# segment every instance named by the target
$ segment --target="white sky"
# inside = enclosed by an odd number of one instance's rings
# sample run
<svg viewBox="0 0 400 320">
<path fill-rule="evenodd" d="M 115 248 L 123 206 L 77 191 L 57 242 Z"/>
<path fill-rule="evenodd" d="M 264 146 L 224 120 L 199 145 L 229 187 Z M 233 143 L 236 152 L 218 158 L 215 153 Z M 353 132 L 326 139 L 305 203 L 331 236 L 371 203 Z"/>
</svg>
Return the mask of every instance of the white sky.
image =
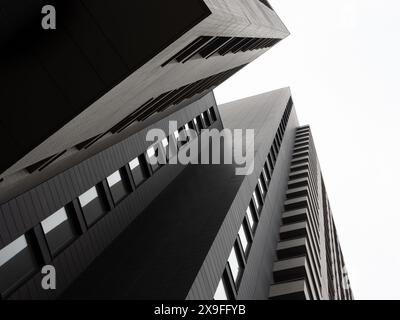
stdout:
<svg viewBox="0 0 400 320">
<path fill-rule="evenodd" d="M 400 126 L 399 90 L 400 64 L 400 0 L 338 0 L 334 1 L 308 0 L 272 0 L 271 3 L 291 33 L 289 37 L 227 81 L 216 90 L 217 102 L 222 103 L 283 87 L 290 86 L 300 123 L 310 124 L 324 176 L 349 276 L 356 299 L 400 299 L 400 205 L 396 203 L 400 196 L 400 154 L 399 150 Z"/>
</svg>

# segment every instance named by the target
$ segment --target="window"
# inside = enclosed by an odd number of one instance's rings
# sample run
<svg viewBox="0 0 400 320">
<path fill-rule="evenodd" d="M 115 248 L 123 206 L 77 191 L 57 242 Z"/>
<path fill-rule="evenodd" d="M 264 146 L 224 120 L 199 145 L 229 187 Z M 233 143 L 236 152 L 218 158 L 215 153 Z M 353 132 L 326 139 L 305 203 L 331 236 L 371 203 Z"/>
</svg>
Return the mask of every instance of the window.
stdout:
<svg viewBox="0 0 400 320">
<path fill-rule="evenodd" d="M 238 233 L 239 235 L 240 243 L 243 250 L 244 255 L 247 256 L 249 250 L 250 244 L 250 239 L 249 232 L 247 227 L 247 223 L 244 221 L 241 226 Z"/>
<path fill-rule="evenodd" d="M 264 163 L 263 173 L 264 173 L 266 177 L 267 185 L 269 185 L 271 178 L 271 174 L 272 170 L 269 169 L 268 165 L 268 161 Z"/>
<path fill-rule="evenodd" d="M 75 222 L 69 214 L 68 212 L 72 209 L 68 206 L 60 209 L 41 222 L 42 229 L 45 235 L 46 241 L 51 254 L 54 257 L 69 244 L 75 239 L 77 235 L 77 231 Z"/>
<path fill-rule="evenodd" d="M 253 205 L 252 201 L 249 206 L 246 210 L 246 215 L 248 219 L 251 230 L 254 231 L 256 224 L 256 220 L 255 216 L 256 216 L 253 206 Z"/>
<path fill-rule="evenodd" d="M 181 127 L 178 131 L 178 135 L 176 135 L 175 134 L 177 142 L 179 148 L 180 147 L 184 145 L 188 142 L 188 133 L 185 126 L 183 127 Z"/>
<path fill-rule="evenodd" d="M 271 153 L 273 152 L 272 148 L 271 151 L 268 155 L 268 163 L 271 170 L 270 169 L 270 173 L 272 176 L 272 172 L 274 168 L 274 161 L 273 161 Z"/>
<path fill-rule="evenodd" d="M 218 121 L 217 120 L 217 116 L 213 107 L 212 106 L 209 110 L 210 117 L 212 122 Z"/>
<path fill-rule="evenodd" d="M 150 175 L 148 170 L 147 165 L 144 159 L 144 155 L 140 155 L 140 156 L 132 160 L 129 164 L 130 169 L 132 174 L 135 186 L 137 187 L 147 179 Z"/>
<path fill-rule="evenodd" d="M 159 155 L 160 149 L 158 145 L 153 145 L 147 149 L 146 154 L 147 160 L 150 166 L 153 173 L 157 171 L 161 166 L 161 165 L 159 162 Z"/>
<path fill-rule="evenodd" d="M 202 113 L 201 116 L 205 125 L 206 129 L 207 128 L 211 125 L 210 120 L 208 114 L 208 112 L 206 111 Z"/>
<path fill-rule="evenodd" d="M 165 137 L 161 142 L 161 144 L 163 148 L 164 153 L 166 162 L 167 163 L 169 159 L 169 151 L 170 153 L 169 146 L 169 141 L 168 137 Z"/>
<path fill-rule="evenodd" d="M 196 135 L 192 134 L 194 132 L 190 131 L 194 129 L 190 127 L 190 122 L 186 124 L 185 123 L 184 129 L 185 127 L 185 132 L 187 139 L 188 142 L 195 138 Z"/>
<path fill-rule="evenodd" d="M 236 285 L 239 283 L 242 271 L 243 271 L 243 266 L 239 257 L 238 251 L 235 243 L 234 247 L 232 249 L 228 259 L 228 263 L 230 271 L 231 271 L 232 277 Z"/>
<path fill-rule="evenodd" d="M 268 175 L 265 168 L 265 164 L 262 170 L 263 181 L 264 181 L 266 188 L 267 189 L 269 184 L 269 180 Z"/>
<path fill-rule="evenodd" d="M 104 193 L 99 186 L 95 186 L 90 189 L 84 193 L 78 198 L 84 215 L 87 226 L 90 227 L 102 217 L 106 212 L 108 208 L 104 199 L 105 197 Z"/>
<path fill-rule="evenodd" d="M 185 47 L 162 64 L 161 68 L 173 62 L 185 63 L 195 57 L 201 57 L 205 59 L 215 55 L 225 55 L 229 53 L 234 53 L 262 48 L 270 47 L 277 43 L 281 39 L 261 38 L 251 38 L 237 37 L 233 38 L 229 37 L 222 37 L 200 36 L 194 40 Z M 271 9 L 270 5 L 262 0 L 261 1 Z"/>
<path fill-rule="evenodd" d="M 28 277 L 37 269 L 38 265 L 35 254 L 30 245 L 27 236 L 23 235 L 18 238 L 0 250 L 0 292 L 2 299 L 6 296 L 17 286 Z"/>
<path fill-rule="evenodd" d="M 221 278 L 218 285 L 213 298 L 215 300 L 228 300 L 228 296 L 226 286 L 224 279 L 225 278 Z"/>
<path fill-rule="evenodd" d="M 266 180 L 263 172 L 258 180 L 258 182 L 260 189 L 262 197 L 265 198 L 267 191 L 267 185 Z"/>
<path fill-rule="evenodd" d="M 253 198 L 256 211 L 259 212 L 261 209 L 262 204 L 261 201 L 259 194 L 259 192 L 257 192 L 257 187 L 256 189 L 253 193 Z"/>
<path fill-rule="evenodd" d="M 122 200 L 128 195 L 130 191 L 129 186 L 126 180 L 127 179 L 125 175 L 119 170 L 118 170 L 108 177 L 107 176 L 107 181 L 113 200 L 115 204 L 119 203 Z"/>
<path fill-rule="evenodd" d="M 0 267 L 1 267 L 22 251 L 28 246 L 27 241 L 25 236 L 23 235 L 11 243 L 7 246 L 0 250 Z"/>
<path fill-rule="evenodd" d="M 188 123 L 189 128 L 192 130 L 192 134 L 195 134 L 196 132 L 196 136 L 198 132 L 197 123 L 196 119 L 194 119 Z M 192 138 L 194 138 L 193 136 Z"/>
<path fill-rule="evenodd" d="M 262 177 L 258 178 L 258 186 L 262 197 L 266 196 L 265 195 L 265 190 L 261 181 L 262 178 L 260 178 Z"/>
<path fill-rule="evenodd" d="M 201 116 L 197 116 L 194 120 L 194 121 L 196 124 L 198 128 L 198 132 L 200 133 L 202 129 L 206 128 L 205 127 L 203 123 L 203 118 Z"/>
<path fill-rule="evenodd" d="M 275 162 L 279 154 L 279 147 L 277 142 L 277 138 L 275 138 L 273 142 L 273 146 L 275 151 Z"/>
<path fill-rule="evenodd" d="M 275 150 L 275 149 L 274 145 L 271 149 L 271 154 L 273 162 L 273 164 L 274 166 L 277 160 L 277 154 Z"/>
</svg>

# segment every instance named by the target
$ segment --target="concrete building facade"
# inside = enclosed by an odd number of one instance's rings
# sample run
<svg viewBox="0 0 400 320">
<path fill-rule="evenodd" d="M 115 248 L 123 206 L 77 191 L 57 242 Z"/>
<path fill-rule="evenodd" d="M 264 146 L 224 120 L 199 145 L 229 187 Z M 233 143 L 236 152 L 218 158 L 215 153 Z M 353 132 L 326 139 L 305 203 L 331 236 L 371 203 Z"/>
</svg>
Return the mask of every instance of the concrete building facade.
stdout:
<svg viewBox="0 0 400 320">
<path fill-rule="evenodd" d="M 4 35 L 0 77 L 4 83 L 2 95 L 5 106 L 0 124 L 2 148 L 7 151 L 1 159 L 0 174 L 0 298 L 9 300 L 48 299 L 352 299 L 351 293 L 325 187 L 308 127 L 299 127 L 290 89 L 286 88 L 219 106 L 211 90 L 289 35 L 288 31 L 267 1 L 215 0 L 177 0 L 156 3 L 160 6 L 156 11 L 153 3 L 117 0 L 111 3 L 86 0 L 73 0 L 63 4 L 57 1 L 45 1 L 57 8 L 57 30 L 44 30 L 39 27 L 42 1 L 28 2 L 24 12 L 16 11 L 18 1 L 6 3 L 0 12 Z M 238 165 L 234 163 L 204 164 L 173 164 L 176 158 L 197 146 L 199 157 L 210 151 L 204 141 L 214 141 L 224 129 L 253 130 L 253 141 L 226 140 L 218 147 L 252 153 L 252 170 L 246 175 L 237 175 Z M 54 290 L 44 290 L 42 268 L 49 265 L 56 269 L 57 285 Z M 162 129 L 167 135 L 156 143 L 145 139 L 151 129 Z M 157 163 L 150 160 L 162 157 L 167 163 Z M 176 130 L 170 131 L 170 121 L 176 122 Z"/>
</svg>

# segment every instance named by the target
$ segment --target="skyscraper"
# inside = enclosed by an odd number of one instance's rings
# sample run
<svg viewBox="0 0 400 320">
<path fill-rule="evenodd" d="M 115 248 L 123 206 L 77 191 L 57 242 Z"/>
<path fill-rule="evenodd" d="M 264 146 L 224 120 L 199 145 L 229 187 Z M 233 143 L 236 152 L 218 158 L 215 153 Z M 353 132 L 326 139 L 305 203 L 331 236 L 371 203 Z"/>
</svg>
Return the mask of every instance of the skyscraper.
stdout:
<svg viewBox="0 0 400 320">
<path fill-rule="evenodd" d="M 23 12 L 15 11 L 16 5 L 11 2 L 3 7 L 5 34 L 1 78 L 5 80 L 4 100 L 6 107 L 0 124 L 2 147 L 7 151 L 1 161 L 0 204 L 0 294 L 2 299 L 116 299 L 266 299 L 270 298 L 341 299 L 352 297 L 347 281 L 343 260 L 322 178 L 308 129 L 299 127 L 289 88 L 218 106 L 211 90 L 289 34 L 267 1 L 182 1 L 157 2 L 158 10 L 152 2 L 74 0 L 64 4 L 53 2 L 57 15 L 57 30 L 40 29 L 40 1 L 28 4 Z M 238 164 L 227 161 L 220 163 L 210 161 L 220 148 L 227 150 L 237 150 L 251 155 L 249 175 L 237 175 Z M 211 151 L 205 141 L 215 141 L 224 130 L 254 130 L 254 140 L 225 139 Z M 187 153 L 195 145 L 199 151 L 194 157 L 208 156 L 209 164 L 173 164 L 177 157 Z M 55 266 L 57 287 L 47 291 L 42 284 L 42 266 Z M 145 138 L 152 129 L 167 132 L 162 140 L 155 143 Z M 171 132 L 171 120 L 177 125 Z M 157 162 L 153 159 L 164 159 L 166 163 Z"/>
<path fill-rule="evenodd" d="M 285 299 L 352 299 L 352 294 L 318 162 L 309 127 L 299 127 L 289 88 L 286 88 L 219 106 L 218 129 L 251 129 L 255 130 L 254 151 L 254 171 L 248 176 L 236 176 L 235 164 L 190 165 L 157 197 L 141 215 L 75 282 L 62 297 L 66 299 L 108 299 Z M 205 139 L 201 133 L 197 139 Z"/>
<path fill-rule="evenodd" d="M 0 125 L 1 145 L 8 150 L 0 159 L 0 179 L 13 183 L 64 158 L 73 157 L 95 144 L 109 145 L 123 138 L 127 131 L 137 131 L 168 115 L 186 103 L 191 98 L 213 88 L 255 59 L 288 35 L 288 31 L 274 11 L 264 1 L 252 0 L 244 2 L 240 0 L 221 1 L 207 0 L 137 1 L 118 0 L 114 1 L 73 0 L 66 2 L 41 0 L 28 2 L 19 0 L 2 3 L 0 77 L 2 85 L 2 121 Z M 56 30 L 43 29 L 41 22 L 43 18 L 42 9 L 43 5 L 53 5 L 56 13 Z"/>
<path fill-rule="evenodd" d="M 343 257 L 331 211 L 328 197 L 309 126 L 297 127 L 293 151 L 288 185 L 282 218 L 282 224 L 280 231 L 276 254 L 278 258 L 273 267 L 274 283 L 271 287 L 270 299 L 287 299 L 294 298 L 312 300 L 328 299 L 345 300 L 352 300 L 353 296 Z"/>
<path fill-rule="evenodd" d="M 254 0 L 244 3 L 239 0 L 225 2 L 208 0 L 138 1 L 117 0 L 112 2 L 85 0 L 61 1 L 14 1 L 1 4 L 1 78 L 2 115 L 0 123 L 1 143 L 3 151 L 0 162 L 0 293 L 2 298 L 56 298 L 166 187 L 183 169 L 182 165 L 171 166 L 167 169 L 159 170 L 161 166 L 149 166 L 147 162 L 158 150 L 144 139 L 151 127 L 167 129 L 169 120 L 176 120 L 179 128 L 172 138 L 185 132 L 187 123 L 199 132 L 203 127 L 222 127 L 214 100 L 208 92 L 288 35 L 287 29 L 267 2 Z M 57 292 L 40 290 L 41 265 L 54 264 L 58 271 Z M 42 29 L 43 5 L 53 5 L 56 29 Z M 118 220 L 108 221 L 106 212 L 121 211 L 123 216 L 111 215 Z M 166 139 L 161 147 L 166 147 L 170 143 Z"/>
</svg>

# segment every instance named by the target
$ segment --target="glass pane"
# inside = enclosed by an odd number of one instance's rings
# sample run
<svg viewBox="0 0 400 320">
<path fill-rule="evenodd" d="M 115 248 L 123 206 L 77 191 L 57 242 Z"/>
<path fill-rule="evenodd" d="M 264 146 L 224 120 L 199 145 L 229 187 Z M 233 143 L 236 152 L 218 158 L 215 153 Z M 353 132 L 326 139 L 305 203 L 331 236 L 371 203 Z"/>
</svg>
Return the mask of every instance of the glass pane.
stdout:
<svg viewBox="0 0 400 320">
<path fill-rule="evenodd" d="M 120 182 L 121 180 L 122 179 L 119 171 L 117 171 L 108 177 L 107 178 L 107 182 L 110 188 Z"/>
<path fill-rule="evenodd" d="M 129 164 L 131 170 L 132 170 L 139 166 L 139 162 L 138 158 L 136 158 L 132 160 Z"/>
<path fill-rule="evenodd" d="M 248 239 L 245 231 L 243 226 L 242 224 L 239 230 L 239 236 L 242 246 L 243 249 L 245 253 L 246 253 L 248 246 Z"/>
<path fill-rule="evenodd" d="M 27 242 L 25 236 L 23 235 L 2 249 L 0 251 L 0 267 L 2 266 L 15 256 L 20 252 L 27 247 Z"/>
<path fill-rule="evenodd" d="M 64 207 L 59 210 L 41 222 L 44 233 L 47 234 L 65 221 L 68 220 L 67 214 L 65 209 Z"/>
<path fill-rule="evenodd" d="M 259 177 L 258 181 L 259 185 L 262 195 L 266 194 L 265 193 L 265 191 L 261 180 Z"/>
<path fill-rule="evenodd" d="M 255 190 L 253 193 L 253 197 L 256 209 L 258 211 L 260 207 L 260 204 L 257 196 Z"/>
<path fill-rule="evenodd" d="M 155 149 L 153 146 L 151 147 L 147 150 L 147 155 L 149 159 L 150 159 L 155 156 Z"/>
<path fill-rule="evenodd" d="M 247 216 L 249 221 L 250 226 L 253 230 L 254 224 L 254 220 L 253 215 L 249 206 L 246 211 Z"/>
<path fill-rule="evenodd" d="M 168 138 L 164 138 L 162 141 L 162 144 L 165 149 L 167 147 L 169 143 L 168 142 Z"/>
<path fill-rule="evenodd" d="M 235 248 L 236 247 L 233 247 L 229 257 L 228 260 L 228 261 L 231 271 L 234 281 L 237 282 L 239 275 L 240 268 L 239 266 L 239 262 Z"/>
<path fill-rule="evenodd" d="M 98 197 L 98 196 L 97 192 L 96 187 L 93 187 L 90 189 L 80 196 L 79 195 L 79 200 L 82 207 L 84 207 L 92 201 Z"/>
<path fill-rule="evenodd" d="M 215 293 L 214 296 L 214 300 L 228 300 L 227 294 L 225 288 L 225 286 L 223 282 L 223 279 L 221 279 L 219 283 Z"/>
</svg>

